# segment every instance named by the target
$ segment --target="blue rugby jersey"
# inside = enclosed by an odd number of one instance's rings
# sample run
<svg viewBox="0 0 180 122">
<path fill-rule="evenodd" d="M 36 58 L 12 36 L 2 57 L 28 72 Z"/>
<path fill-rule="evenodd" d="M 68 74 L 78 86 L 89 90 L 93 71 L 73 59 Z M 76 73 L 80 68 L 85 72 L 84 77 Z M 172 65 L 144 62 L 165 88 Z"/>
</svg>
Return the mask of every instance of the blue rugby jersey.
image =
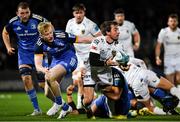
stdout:
<svg viewBox="0 0 180 122">
<path fill-rule="evenodd" d="M 21 22 L 19 17 L 17 16 L 13 17 L 5 27 L 8 33 L 11 34 L 15 34 L 17 39 L 19 40 L 17 40 L 18 50 L 21 51 L 32 51 L 30 52 L 34 51 L 34 47 L 39 35 L 37 28 L 37 25 L 41 22 L 47 21 L 46 19 L 38 15 L 34 14 L 32 14 L 29 19 L 28 22 L 25 23 Z"/>
<path fill-rule="evenodd" d="M 76 36 L 65 32 L 64 31 L 56 30 L 54 33 L 54 38 L 53 42 L 49 43 L 46 42 L 42 39 L 44 38 L 39 37 L 39 38 L 36 44 L 35 49 L 35 54 L 43 54 L 43 52 L 48 52 L 52 57 L 56 58 L 60 57 L 63 53 L 70 50 L 74 52 L 75 54 L 75 50 L 73 44 L 74 43 L 75 43 L 77 38 Z"/>
</svg>

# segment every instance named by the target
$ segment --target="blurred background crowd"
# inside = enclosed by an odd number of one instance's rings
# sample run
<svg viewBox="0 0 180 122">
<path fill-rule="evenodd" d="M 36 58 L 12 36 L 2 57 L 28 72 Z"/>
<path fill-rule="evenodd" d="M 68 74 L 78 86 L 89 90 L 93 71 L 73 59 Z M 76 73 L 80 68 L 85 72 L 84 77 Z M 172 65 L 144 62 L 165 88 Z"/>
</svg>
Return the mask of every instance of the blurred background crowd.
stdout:
<svg viewBox="0 0 180 122">
<path fill-rule="evenodd" d="M 114 17 L 113 13 L 115 9 L 119 8 L 123 8 L 125 11 L 125 15 L 127 20 L 134 22 L 134 23 L 139 31 L 141 36 L 141 45 L 140 50 L 136 53 L 136 57 L 140 58 L 146 61 L 149 67 L 161 71 L 162 67 L 157 67 L 154 62 L 154 50 L 157 37 L 160 29 L 167 26 L 167 18 L 170 13 L 176 13 L 180 16 L 180 7 L 177 5 L 180 5 L 180 0 L 27 0 L 30 4 L 32 12 L 41 15 L 51 21 L 56 28 L 56 29 L 60 29 L 65 30 L 66 22 L 67 24 L 68 19 L 72 18 L 72 6 L 76 3 L 84 3 L 86 7 L 87 11 L 86 12 L 86 16 L 95 22 L 99 25 L 105 20 L 112 20 Z M 0 32 L 2 31 L 5 24 L 14 16 L 16 16 L 16 5 L 23 0 L 1 0 L 0 9 L 0 13 L 1 17 L 0 22 Z M 12 56 L 8 56 L 3 42 L 1 33 L 0 33 L 0 70 L 1 74 L 7 70 L 17 70 L 17 55 Z M 4 76 L 0 78 L 1 81 Z M 8 73 L 7 77 L 10 75 Z"/>
</svg>

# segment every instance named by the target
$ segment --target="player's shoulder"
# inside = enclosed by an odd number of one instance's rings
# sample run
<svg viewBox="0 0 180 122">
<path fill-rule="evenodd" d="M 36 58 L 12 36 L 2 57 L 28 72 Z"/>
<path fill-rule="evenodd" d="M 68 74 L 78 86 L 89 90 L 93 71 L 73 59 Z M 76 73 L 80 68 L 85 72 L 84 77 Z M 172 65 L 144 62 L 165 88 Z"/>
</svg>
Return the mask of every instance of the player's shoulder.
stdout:
<svg viewBox="0 0 180 122">
<path fill-rule="evenodd" d="M 161 28 L 160 33 L 167 33 L 169 31 L 169 27 L 163 27 L 165 28 Z"/>
<path fill-rule="evenodd" d="M 67 23 L 71 25 L 73 25 L 75 22 L 75 18 L 70 18 L 72 19 L 69 19 Z"/>
<path fill-rule="evenodd" d="M 134 23 L 130 21 L 126 20 L 124 20 L 124 24 L 127 25 L 134 25 Z"/>
<path fill-rule="evenodd" d="M 9 23 L 14 23 L 12 22 L 18 21 L 18 16 L 16 16 L 12 18 L 9 20 Z"/>
<path fill-rule="evenodd" d="M 33 12 L 32 17 L 32 18 L 38 20 L 39 21 L 43 21 L 44 18 L 41 16 L 37 14 L 34 14 Z"/>
<path fill-rule="evenodd" d="M 87 24 L 95 24 L 93 21 L 86 17 L 85 16 L 83 22 Z"/>
<path fill-rule="evenodd" d="M 104 43 L 106 41 L 105 36 L 99 36 L 97 37 L 92 41 L 97 44 L 102 43 Z"/>
<path fill-rule="evenodd" d="M 177 31 L 180 32 L 180 28 L 178 26 Z"/>
</svg>

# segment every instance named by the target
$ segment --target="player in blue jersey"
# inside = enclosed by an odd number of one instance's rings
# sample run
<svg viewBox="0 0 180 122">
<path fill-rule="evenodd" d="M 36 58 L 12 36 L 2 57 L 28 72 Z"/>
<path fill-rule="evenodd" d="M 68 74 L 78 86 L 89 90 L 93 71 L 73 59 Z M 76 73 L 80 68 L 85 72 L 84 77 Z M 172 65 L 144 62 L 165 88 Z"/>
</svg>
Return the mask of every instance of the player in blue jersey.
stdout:
<svg viewBox="0 0 180 122">
<path fill-rule="evenodd" d="M 62 108 L 62 110 L 59 115 L 58 119 L 65 117 L 68 113 L 72 111 L 72 108 L 64 102 L 62 98 L 60 93 L 60 89 L 59 85 L 57 81 L 61 80 L 64 76 L 71 73 L 76 69 L 77 65 L 77 58 L 75 54 L 75 50 L 73 44 L 73 43 L 80 42 L 78 43 L 85 42 L 89 43 L 94 38 L 90 37 L 78 37 L 71 34 L 69 34 L 63 31 L 60 31 L 56 30 L 55 32 L 53 25 L 49 22 L 42 22 L 38 25 L 38 29 L 40 36 L 36 44 L 35 51 L 35 64 L 37 71 L 39 71 L 45 74 L 45 79 L 49 86 L 49 88 L 52 92 L 55 98 L 55 103 L 47 113 L 47 115 L 51 116 L 54 115 Z M 49 67 L 50 68 L 43 67 L 42 63 L 43 61 L 43 54 L 44 52 L 48 52 L 52 57 L 52 61 Z"/>
<path fill-rule="evenodd" d="M 100 89 L 103 94 L 104 95 L 102 95 L 93 101 L 90 107 L 87 111 L 87 117 L 90 118 L 96 116 L 102 117 L 106 117 L 118 119 L 126 119 L 130 108 L 130 100 L 128 94 L 128 86 L 126 81 L 123 75 L 117 69 L 113 68 L 112 67 L 112 72 L 113 84 L 111 85 L 109 85 L 105 83 L 100 82 L 97 88 Z"/>
<path fill-rule="evenodd" d="M 40 16 L 35 14 L 31 14 L 31 12 L 28 3 L 24 2 L 20 2 L 17 7 L 17 13 L 16 11 L 17 16 L 13 17 L 9 22 L 4 28 L 2 33 L 3 39 L 4 42 L 7 50 L 7 52 L 9 55 L 13 55 L 15 53 L 15 49 L 16 48 L 12 47 L 10 40 L 12 36 L 15 36 L 17 38 L 18 52 L 18 59 L 19 71 L 21 75 L 21 77 L 24 83 L 25 89 L 25 90 L 31 101 L 34 108 L 34 110 L 32 114 L 30 115 L 39 115 L 42 113 L 39 107 L 37 99 L 36 92 L 33 85 L 32 76 L 32 72 L 34 65 L 34 47 L 36 42 L 39 35 L 37 29 L 37 24 L 38 26 L 39 22 L 46 21 L 46 19 Z"/>
</svg>

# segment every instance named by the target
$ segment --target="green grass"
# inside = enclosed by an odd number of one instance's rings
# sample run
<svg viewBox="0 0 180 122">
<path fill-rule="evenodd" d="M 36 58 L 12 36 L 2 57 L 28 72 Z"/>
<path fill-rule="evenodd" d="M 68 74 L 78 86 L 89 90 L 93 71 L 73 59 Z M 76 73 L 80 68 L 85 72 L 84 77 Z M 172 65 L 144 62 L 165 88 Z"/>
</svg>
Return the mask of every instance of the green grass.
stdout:
<svg viewBox="0 0 180 122">
<path fill-rule="evenodd" d="M 29 114 L 33 111 L 33 109 L 29 100 L 28 99 L 27 95 L 25 93 L 21 92 L 12 93 L 8 92 L 7 93 L 3 92 L 4 93 L 0 93 L 0 121 L 97 121 L 118 121 L 120 120 L 106 119 L 98 118 L 95 120 L 90 120 L 86 118 L 86 115 L 69 115 L 65 118 L 62 120 L 57 120 L 58 115 L 51 117 L 46 116 L 46 111 L 51 107 L 52 103 L 51 101 L 46 98 L 43 94 L 44 93 L 38 93 L 38 98 L 39 104 L 43 112 L 43 115 L 41 116 L 31 117 L 33 116 L 26 116 Z M 180 121 L 180 115 L 176 116 L 139 116 L 135 118 L 129 119 L 126 121 L 154 121 L 152 122 L 159 121 Z M 63 94 L 63 98 L 66 100 L 65 94 Z M 76 98 L 76 95 L 74 95 L 74 98 Z M 180 109 L 178 109 L 179 110 L 180 112 Z"/>
</svg>

